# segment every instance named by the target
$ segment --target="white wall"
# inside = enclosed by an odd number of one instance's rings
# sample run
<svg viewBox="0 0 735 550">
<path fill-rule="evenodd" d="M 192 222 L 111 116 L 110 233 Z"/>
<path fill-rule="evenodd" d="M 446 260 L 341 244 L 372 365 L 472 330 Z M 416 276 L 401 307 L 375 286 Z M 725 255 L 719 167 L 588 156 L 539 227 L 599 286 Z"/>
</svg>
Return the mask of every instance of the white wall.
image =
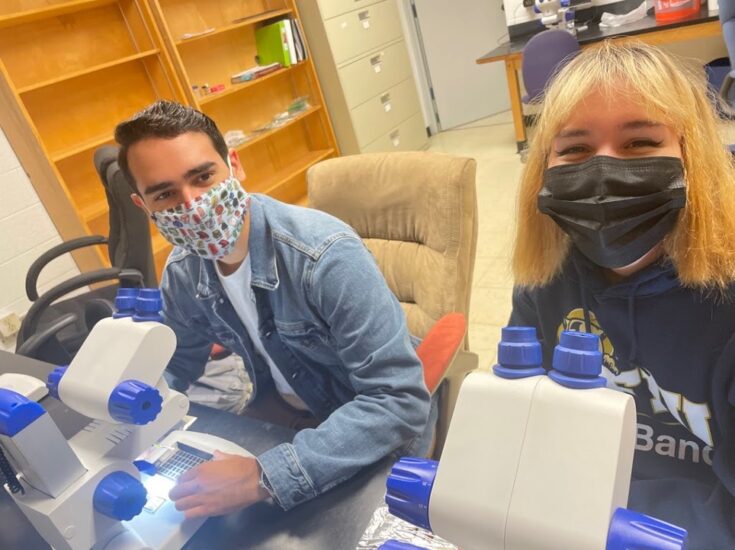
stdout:
<svg viewBox="0 0 735 550">
<path fill-rule="evenodd" d="M 30 265 L 37 257 L 61 241 L 58 233 L 1 128 L 0 131 L 0 317 L 10 311 L 20 315 L 25 314 L 30 304 L 25 295 L 25 276 Z M 68 254 L 50 263 L 42 273 L 39 280 L 39 293 L 47 290 L 56 284 L 79 273 L 75 263 Z M 0 342 L 0 348 L 14 350 L 14 344 Z"/>
</svg>

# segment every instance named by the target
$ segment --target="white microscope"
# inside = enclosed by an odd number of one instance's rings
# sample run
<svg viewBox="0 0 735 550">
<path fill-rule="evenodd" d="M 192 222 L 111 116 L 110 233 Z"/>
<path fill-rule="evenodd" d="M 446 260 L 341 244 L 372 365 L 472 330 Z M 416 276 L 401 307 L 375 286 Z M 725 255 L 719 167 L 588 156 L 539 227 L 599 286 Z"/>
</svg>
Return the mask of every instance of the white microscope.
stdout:
<svg viewBox="0 0 735 550">
<path fill-rule="evenodd" d="M 563 19 L 561 0 L 535 0 L 533 7 L 534 12 L 541 15 L 540 21 L 546 28 L 557 28 L 560 24 L 563 28 Z"/>
<path fill-rule="evenodd" d="M 189 406 L 187 397 L 169 388 L 162 375 L 176 348 L 176 337 L 172 330 L 160 322 L 161 297 L 159 289 L 121 289 L 116 300 L 117 314 L 97 323 L 68 367 L 60 367 L 48 376 L 49 393 L 72 409 L 92 420 L 84 429 L 67 441 L 41 405 L 12 390 L 0 387 L 0 466 L 7 480 L 6 489 L 42 537 L 56 550 L 111 550 L 180 549 L 201 525 L 204 519 L 185 520 L 167 496 L 180 474 L 189 468 L 212 458 L 215 450 L 247 456 L 252 456 L 239 446 L 211 435 L 173 430 L 183 426 Z"/>
<path fill-rule="evenodd" d="M 633 396 L 605 388 L 605 379 L 600 376 L 602 361 L 598 335 L 575 332 L 562 332 L 548 376 L 542 366 L 542 352 L 533 327 L 505 327 L 498 349 L 498 363 L 491 372 L 470 373 L 461 387 L 441 461 L 405 457 L 395 464 L 387 482 L 386 500 L 391 514 L 430 531 L 465 550 L 605 550 L 680 550 L 686 539 L 687 531 L 654 518 L 626 510 L 636 435 L 636 411 Z M 418 548 L 392 541 L 383 546 L 384 550 Z"/>
<path fill-rule="evenodd" d="M 533 6 L 534 12 L 541 15 L 540 22 L 548 29 L 555 29 L 566 30 L 576 36 L 575 17 L 575 8 L 592 6 L 590 1 L 571 8 L 571 0 L 535 0 Z"/>
</svg>

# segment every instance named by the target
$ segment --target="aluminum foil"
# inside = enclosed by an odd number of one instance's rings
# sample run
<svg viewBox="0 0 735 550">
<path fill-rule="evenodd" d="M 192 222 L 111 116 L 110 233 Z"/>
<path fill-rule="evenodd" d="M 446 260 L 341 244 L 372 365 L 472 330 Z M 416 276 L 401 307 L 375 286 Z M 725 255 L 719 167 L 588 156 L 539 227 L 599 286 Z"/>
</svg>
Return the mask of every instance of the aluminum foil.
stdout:
<svg viewBox="0 0 735 550">
<path fill-rule="evenodd" d="M 415 526 L 390 514 L 387 507 L 383 506 L 376 509 L 368 526 L 358 544 L 356 550 L 376 550 L 385 542 L 392 540 L 408 543 L 430 550 L 459 550 L 456 546 L 426 530 Z"/>
</svg>

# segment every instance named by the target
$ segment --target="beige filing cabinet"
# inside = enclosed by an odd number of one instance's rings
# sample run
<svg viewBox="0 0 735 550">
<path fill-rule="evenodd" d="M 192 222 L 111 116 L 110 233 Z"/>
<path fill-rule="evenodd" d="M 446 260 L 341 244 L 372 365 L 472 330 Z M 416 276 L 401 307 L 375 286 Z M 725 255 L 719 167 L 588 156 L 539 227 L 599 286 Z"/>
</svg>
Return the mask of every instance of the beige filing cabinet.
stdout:
<svg viewBox="0 0 735 550">
<path fill-rule="evenodd" d="M 396 0 L 296 0 L 340 148 L 343 154 L 423 149 L 429 142 L 405 42 Z"/>
</svg>

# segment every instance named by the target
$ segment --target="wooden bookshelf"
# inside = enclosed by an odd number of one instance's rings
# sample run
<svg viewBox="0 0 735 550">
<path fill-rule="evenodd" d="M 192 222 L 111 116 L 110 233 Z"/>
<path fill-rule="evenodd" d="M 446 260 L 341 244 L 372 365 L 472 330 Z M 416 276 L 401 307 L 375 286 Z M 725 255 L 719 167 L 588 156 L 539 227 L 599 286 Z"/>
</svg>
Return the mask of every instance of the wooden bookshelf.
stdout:
<svg viewBox="0 0 735 550">
<path fill-rule="evenodd" d="M 252 138 L 236 147 L 248 177 L 244 184 L 248 191 L 267 194 L 286 202 L 304 203 L 306 192 L 305 172 L 314 163 L 339 154 L 331 123 L 308 48 L 306 60 L 248 82 L 231 84 L 231 76 L 256 65 L 255 31 L 259 27 L 284 18 L 298 18 L 299 14 L 293 0 L 149 0 L 177 73 L 188 96 L 189 103 L 212 118 L 223 134 L 231 130 L 241 130 Z M 308 95 L 309 107 L 280 126 L 264 130 L 277 114 L 284 112 L 295 99 Z M 193 91 L 194 86 L 205 85 L 225 84 L 224 91 L 199 97 Z M 211 31 L 183 40 L 182 35 L 199 33 Z"/>
<path fill-rule="evenodd" d="M 86 234 L 108 234 L 108 207 L 103 188 L 93 164 L 94 149 L 112 142 L 115 125 L 160 97 L 185 102 L 186 96 L 146 0 L 15 0 L 0 3 L 0 99 L 4 104 L 0 121 L 62 238 L 66 240 Z M 109 265 L 105 246 L 74 254 L 80 270 L 87 271 Z"/>
<path fill-rule="evenodd" d="M 305 171 L 315 163 L 339 153 L 310 54 L 306 60 L 251 81 L 231 85 L 229 76 L 256 65 L 255 29 L 280 19 L 300 17 L 293 0 L 14 0 L 0 3 L 0 99 L 6 107 L 0 111 L 0 123 L 29 175 L 40 197 L 64 241 L 85 234 L 109 234 L 107 199 L 92 162 L 96 148 L 112 143 L 115 125 L 160 98 L 186 103 L 212 116 L 222 132 L 239 129 L 253 137 L 236 148 L 247 172 L 246 189 L 303 205 L 306 198 Z M 105 247 L 74 253 L 79 269 L 87 271 L 109 265 Z M 308 97 L 309 107 L 277 126 L 266 129 L 274 117 L 303 95 Z M 153 229 L 152 246 L 159 276 L 171 246 Z M 224 91 L 199 98 L 194 94 L 192 85 L 225 83 Z"/>
</svg>

